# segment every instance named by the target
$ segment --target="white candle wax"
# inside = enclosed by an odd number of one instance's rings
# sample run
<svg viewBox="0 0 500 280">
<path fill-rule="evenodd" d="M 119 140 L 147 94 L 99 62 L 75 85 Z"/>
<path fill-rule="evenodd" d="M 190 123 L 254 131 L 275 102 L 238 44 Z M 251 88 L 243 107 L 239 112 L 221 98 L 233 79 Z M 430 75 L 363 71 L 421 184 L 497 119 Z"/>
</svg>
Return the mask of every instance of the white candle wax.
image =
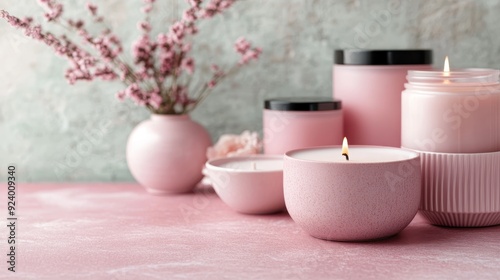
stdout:
<svg viewBox="0 0 500 280">
<path fill-rule="evenodd" d="M 283 170 L 283 160 L 279 159 L 271 158 L 254 158 L 251 157 L 243 159 L 239 158 L 218 165 L 218 167 L 228 169 L 242 171 L 266 171 Z"/>
<path fill-rule="evenodd" d="M 465 69 L 447 72 L 439 71 L 408 71 L 408 81 L 402 94 L 402 146 L 410 149 L 427 152 L 450 153 L 483 153 L 500 151 L 500 91 L 499 70 L 489 69 Z"/>
<path fill-rule="evenodd" d="M 327 162 L 344 163 L 348 164 L 353 163 L 379 163 L 406 160 L 414 157 L 414 153 L 399 149 L 387 147 L 363 146 L 349 146 L 349 160 L 348 162 L 341 152 L 341 147 L 335 147 L 313 148 L 294 151 L 287 153 L 287 156 L 297 159 L 310 161 Z"/>
</svg>

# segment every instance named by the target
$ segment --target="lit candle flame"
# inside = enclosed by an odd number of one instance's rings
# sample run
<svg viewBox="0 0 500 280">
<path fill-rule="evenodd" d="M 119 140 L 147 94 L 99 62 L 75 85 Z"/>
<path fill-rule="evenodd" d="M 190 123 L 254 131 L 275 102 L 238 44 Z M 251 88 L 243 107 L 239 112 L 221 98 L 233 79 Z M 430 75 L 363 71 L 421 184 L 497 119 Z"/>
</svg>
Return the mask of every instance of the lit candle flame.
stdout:
<svg viewBox="0 0 500 280">
<path fill-rule="evenodd" d="M 341 153 L 342 151 L 342 156 L 345 156 L 347 161 L 349 160 L 348 147 L 348 142 L 346 137 L 344 137 L 342 147 Z"/>
<path fill-rule="evenodd" d="M 449 75 L 450 77 L 450 69 L 448 56 L 446 56 L 444 63 L 444 67 L 443 72 L 444 70 L 444 76 L 448 77 Z"/>
</svg>

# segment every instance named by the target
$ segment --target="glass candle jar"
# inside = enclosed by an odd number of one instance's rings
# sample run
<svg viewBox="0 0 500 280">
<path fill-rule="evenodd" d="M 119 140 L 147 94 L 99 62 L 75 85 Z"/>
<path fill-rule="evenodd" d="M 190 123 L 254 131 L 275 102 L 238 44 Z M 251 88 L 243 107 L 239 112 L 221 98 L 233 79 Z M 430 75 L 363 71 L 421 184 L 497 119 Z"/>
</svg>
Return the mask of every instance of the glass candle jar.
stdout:
<svg viewBox="0 0 500 280">
<path fill-rule="evenodd" d="M 406 87 L 402 94 L 402 146 L 420 153 L 422 170 L 422 198 L 419 211 L 430 223 L 443 226 L 466 227 L 490 226 L 500 224 L 500 90 L 499 76 L 500 71 L 491 69 L 464 69 L 451 71 L 409 71 Z"/>
<path fill-rule="evenodd" d="M 409 69 L 420 70 L 431 69 L 432 57 L 432 50 L 335 50 L 335 63 L 333 67 L 333 96 L 342 100 L 344 111 L 344 131 L 351 145 L 375 145 L 401 147 L 401 92 L 404 88 L 407 73 Z"/>
<path fill-rule="evenodd" d="M 499 70 L 487 69 L 464 69 L 450 72 L 438 71 L 408 71 L 408 81 L 402 94 L 402 147 L 429 152 L 454 153 L 478 153 L 500 151 L 500 95 Z"/>
<path fill-rule="evenodd" d="M 315 146 L 340 145 L 344 136 L 343 131 L 343 114 L 341 101 L 327 98 L 281 98 L 265 100 L 263 114 L 264 154 L 283 154 L 290 150 Z"/>
</svg>

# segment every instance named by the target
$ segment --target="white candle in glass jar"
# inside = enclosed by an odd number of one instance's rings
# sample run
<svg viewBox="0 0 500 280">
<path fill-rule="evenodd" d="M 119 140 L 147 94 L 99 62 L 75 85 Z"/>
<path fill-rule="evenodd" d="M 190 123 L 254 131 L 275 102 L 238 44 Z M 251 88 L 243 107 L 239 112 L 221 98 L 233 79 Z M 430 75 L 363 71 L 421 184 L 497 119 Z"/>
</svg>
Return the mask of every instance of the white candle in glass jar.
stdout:
<svg viewBox="0 0 500 280">
<path fill-rule="evenodd" d="M 492 69 L 464 69 L 449 71 L 409 71 L 407 77 L 408 81 L 402 94 L 402 147 L 420 151 L 448 153 L 476 153 L 500 151 L 500 90 L 499 75 L 500 71 Z"/>
</svg>

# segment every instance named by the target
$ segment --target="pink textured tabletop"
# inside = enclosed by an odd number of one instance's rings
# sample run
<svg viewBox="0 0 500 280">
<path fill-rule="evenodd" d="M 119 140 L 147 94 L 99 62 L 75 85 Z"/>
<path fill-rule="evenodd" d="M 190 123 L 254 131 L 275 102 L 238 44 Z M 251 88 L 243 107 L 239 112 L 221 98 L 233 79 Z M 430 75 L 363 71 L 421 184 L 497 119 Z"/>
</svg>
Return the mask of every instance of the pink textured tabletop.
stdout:
<svg viewBox="0 0 500 280">
<path fill-rule="evenodd" d="M 190 194 L 171 196 L 151 196 L 136 184 L 19 184 L 18 191 L 17 265 L 15 273 L 7 271 L 6 257 L 7 241 L 2 241 L 1 251 L 3 267 L 0 278 L 7 279 L 199 279 L 404 279 L 500 279 L 500 226 L 495 227 L 468 229 L 443 228 L 429 225 L 419 216 L 400 234 L 392 238 L 376 242 L 358 243 L 329 242 L 310 237 L 297 226 L 286 213 L 262 216 L 252 216 L 235 213 L 221 202 L 211 189 L 202 189 Z M 1 236 L 8 236 L 4 225 Z"/>
</svg>

